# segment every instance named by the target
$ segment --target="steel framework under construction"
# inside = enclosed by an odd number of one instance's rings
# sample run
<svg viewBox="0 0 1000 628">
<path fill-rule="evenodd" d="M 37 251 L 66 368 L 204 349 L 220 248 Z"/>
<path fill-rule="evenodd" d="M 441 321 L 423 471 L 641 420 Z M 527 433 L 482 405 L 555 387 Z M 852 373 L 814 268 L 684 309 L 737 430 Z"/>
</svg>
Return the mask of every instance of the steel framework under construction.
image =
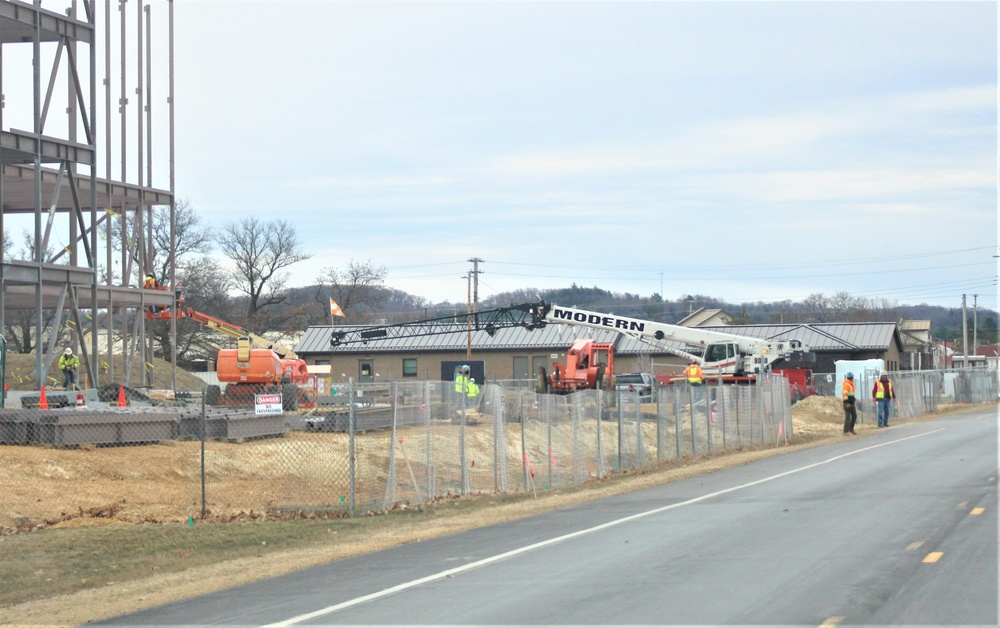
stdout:
<svg viewBox="0 0 1000 628">
<path fill-rule="evenodd" d="M 50 9 L 59 0 L 35 1 L 0 0 L 0 169 L 0 232 L 4 237 L 0 261 L 0 330 L 6 330 L 14 318 L 30 333 L 28 344 L 36 355 L 34 377 L 36 388 L 44 385 L 48 366 L 58 357 L 60 340 L 80 350 L 82 375 L 90 386 L 130 379 L 133 363 L 143 369 L 142 382 L 149 382 L 145 307 L 173 305 L 173 291 L 142 289 L 141 278 L 152 271 L 154 255 L 168 256 L 170 284 L 175 282 L 174 55 L 173 0 L 88 0 L 63 0 L 62 12 Z M 156 208 L 169 208 L 169 250 L 154 250 L 152 212 Z M 99 351 L 124 353 L 126 373 L 114 373 L 111 359 L 103 371 L 97 367 Z M 12 229 L 23 228 L 24 249 L 14 250 Z M 171 339 L 176 337 L 176 322 L 171 323 Z"/>
</svg>

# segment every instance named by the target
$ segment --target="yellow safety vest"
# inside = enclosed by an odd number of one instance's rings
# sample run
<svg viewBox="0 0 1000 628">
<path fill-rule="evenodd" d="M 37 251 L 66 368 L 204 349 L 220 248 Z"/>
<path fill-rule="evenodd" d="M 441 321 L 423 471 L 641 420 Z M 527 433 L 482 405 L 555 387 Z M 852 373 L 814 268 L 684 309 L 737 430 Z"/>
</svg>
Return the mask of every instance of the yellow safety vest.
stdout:
<svg viewBox="0 0 1000 628">
<path fill-rule="evenodd" d="M 699 384 L 702 383 L 703 377 L 703 372 L 700 366 L 692 364 L 684 371 L 684 375 L 686 376 L 690 383 L 695 383 Z"/>
<path fill-rule="evenodd" d="M 875 397 L 877 400 L 886 398 L 888 396 L 888 398 L 892 398 L 893 394 L 893 389 L 891 379 L 888 383 L 887 389 L 881 380 L 876 380 L 876 393 Z M 888 395 L 886 393 L 886 388 L 888 391 Z"/>
</svg>

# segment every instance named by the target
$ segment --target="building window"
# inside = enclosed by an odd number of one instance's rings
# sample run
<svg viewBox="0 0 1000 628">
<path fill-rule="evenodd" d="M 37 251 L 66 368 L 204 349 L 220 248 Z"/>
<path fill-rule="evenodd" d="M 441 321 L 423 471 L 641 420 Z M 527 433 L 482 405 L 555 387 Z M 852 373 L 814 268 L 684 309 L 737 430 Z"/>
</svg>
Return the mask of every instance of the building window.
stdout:
<svg viewBox="0 0 1000 628">
<path fill-rule="evenodd" d="M 404 358 L 402 361 L 402 373 L 403 377 L 417 377 L 418 371 L 418 360 L 415 358 Z"/>
<path fill-rule="evenodd" d="M 330 365 L 330 360 L 326 360 L 318 359 L 315 362 L 316 365 L 326 366 Z"/>
</svg>

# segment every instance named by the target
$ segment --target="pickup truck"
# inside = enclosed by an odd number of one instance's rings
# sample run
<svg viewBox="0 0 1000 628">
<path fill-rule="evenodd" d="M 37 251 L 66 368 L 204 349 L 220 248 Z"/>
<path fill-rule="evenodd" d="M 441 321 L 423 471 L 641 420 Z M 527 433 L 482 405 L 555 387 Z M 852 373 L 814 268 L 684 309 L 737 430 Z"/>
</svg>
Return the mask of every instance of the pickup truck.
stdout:
<svg viewBox="0 0 1000 628">
<path fill-rule="evenodd" d="M 615 387 L 617 391 L 636 391 L 640 394 L 640 399 L 645 401 L 652 400 L 657 384 L 655 379 L 651 373 L 623 373 L 615 376 Z"/>
</svg>

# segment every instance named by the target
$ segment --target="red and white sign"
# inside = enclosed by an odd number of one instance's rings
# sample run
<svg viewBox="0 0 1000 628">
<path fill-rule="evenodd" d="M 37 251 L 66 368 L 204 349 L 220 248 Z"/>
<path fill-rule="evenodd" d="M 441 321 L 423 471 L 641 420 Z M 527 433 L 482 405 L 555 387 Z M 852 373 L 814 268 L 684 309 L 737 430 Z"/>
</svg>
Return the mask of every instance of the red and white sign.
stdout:
<svg viewBox="0 0 1000 628">
<path fill-rule="evenodd" d="M 282 414 L 282 395 L 278 394 L 259 394 L 255 396 L 255 415 Z"/>
</svg>

